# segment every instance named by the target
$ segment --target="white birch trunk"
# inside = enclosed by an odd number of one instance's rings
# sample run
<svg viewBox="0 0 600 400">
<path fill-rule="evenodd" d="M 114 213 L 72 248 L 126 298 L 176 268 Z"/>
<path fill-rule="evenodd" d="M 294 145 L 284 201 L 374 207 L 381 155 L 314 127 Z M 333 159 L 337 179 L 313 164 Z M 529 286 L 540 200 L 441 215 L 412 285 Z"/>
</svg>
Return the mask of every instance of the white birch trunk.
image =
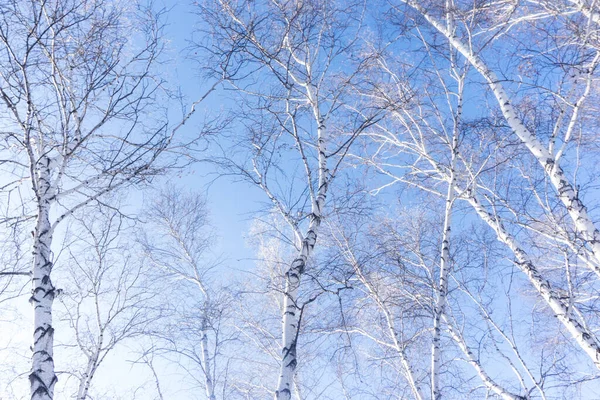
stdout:
<svg viewBox="0 0 600 400">
<path fill-rule="evenodd" d="M 477 213 L 496 233 L 499 240 L 507 245 L 516 257 L 517 265 L 526 276 L 539 294 L 573 338 L 577 344 L 590 358 L 596 367 L 600 369 L 600 348 L 594 334 L 587 329 L 578 321 L 573 316 L 574 313 L 570 312 L 569 305 L 564 303 L 551 287 L 550 282 L 543 278 L 525 251 L 521 248 L 516 240 L 511 234 L 507 232 L 498 218 L 488 213 L 472 193 L 469 193 L 467 199 Z"/>
<path fill-rule="evenodd" d="M 297 366 L 297 340 L 300 327 L 300 315 L 301 311 L 297 303 L 297 296 L 302 276 L 308 259 L 312 253 L 317 239 L 318 230 L 320 225 L 330 178 L 327 164 L 324 121 L 320 114 L 317 101 L 310 86 L 307 86 L 307 96 L 312 105 L 314 116 L 318 124 L 317 132 L 318 164 L 318 188 L 312 204 L 309 226 L 306 234 L 302 240 L 299 254 L 292 263 L 285 276 L 286 283 L 283 306 L 282 331 L 282 359 L 277 387 L 275 394 L 275 400 L 290 400 L 292 394 L 294 373 Z"/>
<path fill-rule="evenodd" d="M 285 296 L 283 304 L 282 335 L 282 359 L 279 378 L 275 395 L 275 400 L 290 400 L 293 387 L 293 379 L 297 363 L 297 354 L 296 352 L 301 310 L 297 303 L 297 295 L 301 280 L 301 277 L 304 272 L 308 258 L 312 254 L 317 238 L 317 231 L 320 224 L 320 215 L 313 215 L 306 237 L 303 239 L 301 249 L 297 257 L 292 263 L 285 276 L 286 281 Z"/>
<path fill-rule="evenodd" d="M 463 55 L 476 70 L 484 77 L 497 100 L 504 116 L 510 127 L 542 166 L 556 190 L 561 201 L 565 206 L 578 231 L 591 248 L 597 264 L 591 266 L 595 273 L 600 277 L 600 233 L 588 214 L 585 206 L 578 197 L 578 193 L 565 175 L 562 169 L 555 160 L 554 155 L 549 152 L 536 137 L 533 133 L 529 131 L 518 117 L 516 111 L 496 74 L 490 70 L 480 57 L 473 53 L 471 49 L 450 32 L 439 22 L 430 16 L 424 9 L 414 2 L 406 0 L 406 2 L 422 14 L 429 23 L 442 34 L 446 36 L 452 46 Z"/>
<path fill-rule="evenodd" d="M 458 98 L 456 112 L 454 116 L 452 141 L 451 144 L 451 153 L 449 177 L 445 208 L 440 259 L 439 285 L 437 289 L 437 297 L 434 309 L 432 350 L 431 355 L 431 396 L 432 400 L 438 400 L 442 398 L 442 394 L 439 387 L 439 374 L 441 358 L 441 320 L 444 314 L 448 289 L 448 274 L 450 266 L 450 241 L 452 209 L 455 197 L 456 163 L 459 140 L 459 124 L 462 117 L 463 97 L 464 81 L 461 77 L 458 81 Z M 447 19 L 447 27 L 450 32 L 454 32 L 454 23 L 450 9 L 451 5 L 449 1 L 446 1 Z"/>
<path fill-rule="evenodd" d="M 95 347 L 95 351 L 91 354 L 88 355 L 88 364 L 85 372 L 80 381 L 77 398 L 79 400 L 86 400 L 87 398 L 90 386 L 100 363 L 100 359 L 102 348 L 104 341 L 104 331 L 101 325 L 100 320 L 98 301 L 96 296 L 97 323 L 100 330 L 97 343 Z"/>
<path fill-rule="evenodd" d="M 442 394 L 439 387 L 439 374 L 441 354 L 441 320 L 444 315 L 448 288 L 448 274 L 450 266 L 450 242 L 451 224 L 452 208 L 454 201 L 455 171 L 456 147 L 458 143 L 457 133 L 455 133 L 453 141 L 450 178 L 446 200 L 445 209 L 440 262 L 439 285 L 437 289 L 437 297 L 434 309 L 433 330 L 433 337 L 431 359 L 431 392 L 433 400 L 437 400 L 442 398 Z"/>
<path fill-rule="evenodd" d="M 206 395 L 208 400 L 216 400 L 214 388 L 214 382 L 212 377 L 210 361 L 208 346 L 208 338 L 207 333 L 206 320 L 203 319 L 201 329 L 201 341 L 200 343 L 201 347 L 203 367 L 205 379 L 205 387 Z"/>
<path fill-rule="evenodd" d="M 34 233 L 32 277 L 32 295 L 29 302 L 33 305 L 34 321 L 32 367 L 29 377 L 32 400 L 53 400 L 54 389 L 57 379 L 54 368 L 53 353 L 53 341 L 54 329 L 52 323 L 52 308 L 55 292 L 50 276 L 53 264 L 51 249 L 52 241 L 52 228 L 49 217 L 52 200 L 54 196 L 52 185 L 50 181 L 51 177 L 50 160 L 44 156 L 37 165 L 36 176 L 32 177 L 35 181 L 34 189 L 37 199 L 37 221 Z"/>
</svg>

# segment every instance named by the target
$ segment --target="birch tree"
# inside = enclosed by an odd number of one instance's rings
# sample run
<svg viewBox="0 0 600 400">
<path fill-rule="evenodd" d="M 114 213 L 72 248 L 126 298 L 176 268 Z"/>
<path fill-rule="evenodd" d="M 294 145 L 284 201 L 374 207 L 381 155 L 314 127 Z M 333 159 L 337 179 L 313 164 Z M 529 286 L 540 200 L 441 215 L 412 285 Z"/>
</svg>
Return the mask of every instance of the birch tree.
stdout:
<svg viewBox="0 0 600 400">
<path fill-rule="evenodd" d="M 524 398 L 504 376 L 494 376 L 495 369 L 488 364 L 483 354 L 492 357 L 490 349 L 485 349 L 464 332 L 466 324 L 477 331 L 480 325 L 467 309 L 452 296 L 441 315 L 438 310 L 439 288 L 435 274 L 442 262 L 436 237 L 445 237 L 445 207 L 441 208 L 437 217 L 433 217 L 424 207 L 397 211 L 398 220 L 370 216 L 373 226 L 363 222 L 357 227 L 345 220 L 335 236 L 339 250 L 355 273 L 352 286 L 360 295 L 355 299 L 347 299 L 346 309 L 357 308 L 356 314 L 361 316 L 344 327 L 350 335 L 362 337 L 384 353 L 378 359 L 372 354 L 373 362 L 383 358 L 407 385 L 397 385 L 394 392 L 405 398 L 426 399 L 434 396 L 433 375 L 438 372 L 437 395 L 450 398 L 463 396 L 483 390 L 506 399 L 519 399 Z M 459 237 L 458 230 L 454 233 L 457 249 L 449 259 L 459 260 L 461 267 L 458 271 L 447 271 L 446 279 L 459 278 L 476 280 L 475 276 L 471 277 L 469 270 L 477 265 L 485 247 L 466 245 L 464 237 Z M 431 363 L 431 352 L 427 358 L 427 348 L 433 343 L 439 346 L 437 371 Z M 438 330 L 433 330 L 429 321 L 439 315 L 441 322 Z M 471 367 L 465 368 L 459 365 L 463 359 Z M 365 229 L 358 236 L 353 229 Z M 455 282 L 449 282 L 447 286 L 454 290 Z M 445 376 L 452 376 L 452 380 L 445 381 Z M 385 396 L 385 389 L 378 396 Z M 460 316 L 455 321 L 454 313 Z M 377 330 L 378 323 L 384 325 Z M 372 318 L 379 313 L 380 318 Z"/>
<path fill-rule="evenodd" d="M 183 357 L 182 365 L 189 375 L 203 387 L 205 398 L 209 400 L 225 397 L 229 391 L 227 354 L 226 345 L 235 339 L 227 320 L 229 316 L 232 302 L 223 282 L 216 281 L 214 274 L 221 264 L 211 250 L 216 243 L 209 222 L 206 202 L 202 194 L 188 193 L 170 186 L 155 198 L 146 215 L 147 223 L 143 232 L 152 231 L 141 236 L 146 257 L 157 270 L 157 275 L 177 284 L 178 288 L 171 294 L 179 298 L 173 300 L 173 305 L 178 311 L 175 323 L 161 335 L 167 344 L 163 350 L 167 357 L 171 354 Z"/>
<path fill-rule="evenodd" d="M 573 222 L 574 226 L 593 254 L 595 262 L 589 266 L 599 275 L 598 264 L 600 260 L 600 234 L 573 182 L 566 174 L 560 164 L 561 159 L 573 135 L 573 129 L 579 121 L 581 109 L 589 95 L 594 72 L 600 59 L 596 50 L 586 51 L 579 55 L 579 61 L 572 67 L 580 69 L 573 74 L 582 77 L 581 90 L 575 91 L 577 83 L 570 88 L 573 93 L 567 93 L 565 100 L 570 117 L 565 127 L 562 118 L 557 121 L 553 135 L 547 146 L 542 142 L 536 132 L 529 128 L 515 107 L 516 99 L 509 95 L 502 81 L 483 58 L 483 50 L 519 22 L 519 18 L 515 18 L 519 10 L 518 5 L 499 5 L 489 14 L 494 13 L 493 17 L 488 16 L 486 11 L 475 6 L 470 12 L 488 25 L 481 31 L 489 38 L 478 48 L 461 38 L 455 30 L 449 28 L 438 18 L 421 6 L 418 2 L 406 1 L 405 3 L 416 10 L 435 30 L 447 38 L 452 47 L 460 53 L 484 79 L 496 100 L 509 127 L 542 167 Z M 444 14 L 454 19 L 463 12 L 461 3 L 447 2 Z M 470 20 L 466 20 L 461 29 L 471 38 L 474 33 Z M 549 18 L 551 14 L 526 15 L 519 15 L 521 20 Z M 579 3 L 577 8 L 586 14 L 583 4 Z M 557 138 L 563 143 L 558 149 L 555 145 Z M 572 45 L 565 42 L 566 46 Z M 556 138 L 561 133 L 562 137 Z"/>
<path fill-rule="evenodd" d="M 103 361 L 129 339 L 152 333 L 152 348 L 140 358 L 152 372 L 160 399 L 170 390 L 158 382 L 161 363 L 175 361 L 198 396 L 208 398 L 401 398 L 430 399 L 481 397 L 516 399 L 593 397 L 600 366 L 600 243 L 598 191 L 598 65 L 600 61 L 600 2 L 587 0 L 464 1 L 398 0 L 384 2 L 211 0 L 193 4 L 200 22 L 193 48 L 204 72 L 224 85 L 220 104 L 231 114 L 210 122 L 216 135 L 205 157 L 220 173 L 244 184 L 264 198 L 250 242 L 260 265 L 231 271 L 210 254 L 215 246 L 203 197 L 171 189 L 159 195 L 140 228 L 144 259 L 118 245 L 125 208 L 111 203 L 110 192 L 141 185 L 178 163 L 177 155 L 201 157 L 189 149 L 195 138 L 174 149 L 175 133 L 186 123 L 206 94 L 171 128 L 169 96 L 156 70 L 162 66 L 161 11 L 109 0 L 8 0 L 0 4 L 0 168 L 1 239 L 0 304 L 23 291 L 21 282 L 31 279 L 34 325 L 30 382 L 32 400 L 55 398 L 54 348 L 82 357 L 65 369 L 78 399 L 92 398 Z M 65 304 L 60 321 L 70 324 L 74 338 L 54 344 L 53 299 Z M 152 319 L 165 308 L 148 309 L 158 292 L 172 313 L 163 327 Z M 249 203 L 240 187 L 239 202 Z M 98 205 L 106 214 L 91 213 Z"/>
<path fill-rule="evenodd" d="M 458 15 L 462 25 L 454 33 L 433 14 L 414 2 L 408 2 L 435 30 L 448 40 L 451 46 L 477 71 L 487 84 L 508 126 L 523 145 L 542 167 L 548 181 L 552 186 L 572 223 L 577 237 L 584 241 L 583 247 L 577 246 L 575 253 L 585 253 L 586 265 L 597 274 L 598 251 L 596 247 L 598 231 L 584 203 L 583 196 L 571 181 L 579 176 L 575 167 L 573 178 L 568 177 L 560 164 L 578 164 L 582 161 L 572 159 L 566 154 L 573 141 L 578 141 L 576 148 L 581 149 L 581 139 L 574 139 L 574 131 L 578 125 L 585 131 L 585 125 L 581 125 L 586 111 L 585 103 L 591 93 L 598 58 L 593 40 L 580 42 L 577 36 L 566 39 L 557 36 L 552 38 L 568 49 L 564 54 L 556 53 L 549 57 L 548 65 L 535 65 L 536 60 L 530 61 L 532 71 L 540 71 L 543 67 L 554 71 L 559 75 L 543 89 L 549 92 L 550 99 L 560 98 L 560 113 L 553 124 L 548 142 L 544 143 L 541 138 L 546 128 L 543 123 L 529 120 L 526 113 L 518 111 L 514 104 L 527 102 L 529 97 L 518 94 L 509 95 L 504 83 L 485 59 L 485 55 L 497 42 L 508 41 L 508 31 L 517 27 L 524 21 L 536 20 L 535 28 L 525 31 L 534 36 L 540 33 L 548 37 L 548 31 L 544 29 L 554 24 L 567 31 L 571 18 L 567 12 L 557 17 L 542 7 L 538 15 L 523 7 L 496 4 L 491 11 L 476 6 L 470 9 L 476 19 L 464 19 L 463 14 L 468 7 L 460 3 L 446 5 L 445 15 L 455 21 Z M 539 267 L 525 270 L 557 316 L 565 325 L 575 340 L 589 356 L 594 363 L 598 361 L 597 341 L 592 333 L 585 328 L 586 323 L 571 318 L 566 303 L 559 304 L 561 296 L 552 291 L 550 283 L 539 275 Z M 498 222 L 500 218 L 495 211 L 490 221 L 490 212 L 480 208 L 477 199 L 471 199 L 472 204 L 482 218 L 488 222 L 499 235 L 500 239 L 510 246 L 522 266 L 532 265 L 532 261 L 522 246 L 515 243 L 516 239 Z M 471 38 L 478 29 L 489 40 L 482 42 L 468 42 L 460 38 L 461 33 Z M 571 66 L 567 71 L 560 71 L 563 62 L 570 62 Z M 483 28 L 476 28 L 472 21 L 481 21 Z M 521 77 L 524 85 L 536 85 L 535 80 L 531 83 Z M 540 204 L 548 203 L 548 195 L 544 194 L 544 200 Z M 561 77 L 560 73 L 571 76 L 566 79 Z M 554 210 L 549 213 L 551 217 L 558 212 Z M 593 32 L 588 25 L 587 34 Z M 546 288 L 550 290 L 550 294 L 544 294 Z M 504 73 L 510 77 L 510 71 Z"/>
<path fill-rule="evenodd" d="M 54 259 L 52 251 L 53 237 L 60 223 L 87 205 L 101 200 L 103 195 L 120 187 L 142 182 L 162 169 L 155 162 L 160 153 L 168 146 L 171 136 L 166 129 L 166 122 L 155 102 L 161 96 L 160 81 L 154 73 L 153 67 L 161 51 L 160 24 L 156 14 L 135 4 L 125 7 L 113 2 L 60 0 L 48 2 L 28 1 L 6 1 L 0 7 L 0 74 L 1 78 L 0 93 L 4 106 L 3 117 L 6 128 L 1 135 L 10 155 L 6 165 L 16 177 L 10 185 L 31 185 L 25 197 L 25 210 L 33 235 L 31 276 L 34 317 L 31 374 L 31 399 L 52 399 L 57 378 L 54 367 L 52 308 L 57 289 L 51 278 Z"/>
<path fill-rule="evenodd" d="M 235 286 L 238 298 L 246 304 L 252 304 L 253 306 L 235 310 L 233 326 L 238 333 L 239 338 L 234 355 L 233 362 L 250 366 L 250 369 L 244 368 L 232 378 L 232 384 L 241 398 L 270 397 L 273 378 L 278 374 L 281 353 L 280 342 L 281 319 L 280 315 L 283 299 L 281 295 L 285 287 L 284 275 L 289 265 L 289 259 L 293 259 L 297 251 L 294 245 L 294 234 L 278 211 L 274 210 L 264 216 L 258 217 L 251 223 L 248 233 L 248 246 L 253 250 L 257 259 L 256 268 L 243 272 L 236 280 Z M 297 398 L 304 385 L 299 376 L 302 370 L 302 364 L 295 370 L 293 398 Z M 265 374 L 257 375 L 251 371 L 261 369 Z"/>
<path fill-rule="evenodd" d="M 421 45 L 418 58 L 398 61 L 386 52 L 378 60 L 379 67 L 390 78 L 382 80 L 373 95 L 382 102 L 401 103 L 406 99 L 405 93 L 412 93 L 409 103 L 399 110 L 391 109 L 386 123 L 379 124 L 368 136 L 376 144 L 371 148 L 367 147 L 365 152 L 370 158 L 369 165 L 391 180 L 373 189 L 377 194 L 391 184 L 408 185 L 429 193 L 448 199 L 449 196 L 468 201 L 476 215 L 496 232 L 500 242 L 509 248 L 516 260 L 515 264 L 527 279 L 547 308 L 561 323 L 571 340 L 595 363 L 597 340 L 593 331 L 596 321 L 594 315 L 580 311 L 588 307 L 578 302 L 575 287 L 582 290 L 583 286 L 570 284 L 556 274 L 566 269 L 554 264 L 554 254 L 562 252 L 559 247 L 521 233 L 518 227 L 538 226 L 540 211 L 550 220 L 553 228 L 543 229 L 549 241 L 566 236 L 571 258 L 578 254 L 584 263 L 593 258 L 593 254 L 574 244 L 580 235 L 569 236 L 570 228 L 565 226 L 560 209 L 552 200 L 552 193 L 541 184 L 534 164 L 529 162 L 528 153 L 515 146 L 521 139 L 507 136 L 506 116 L 480 106 L 485 118 L 477 119 L 474 102 L 469 105 L 469 116 L 465 118 L 461 112 L 463 96 L 460 87 L 466 87 L 470 96 L 484 104 L 486 97 L 481 95 L 472 84 L 478 80 L 471 75 L 478 70 L 451 42 L 453 34 L 443 35 L 423 29 L 419 20 L 411 20 L 406 7 L 400 7 L 396 19 L 407 29 L 415 28 L 395 39 L 401 41 L 415 38 Z M 497 21 L 497 15 L 481 16 L 489 12 L 483 10 L 471 21 L 462 13 L 459 6 L 448 1 L 445 7 L 438 5 L 418 11 L 436 14 L 438 27 L 446 32 L 458 32 Z M 485 371 L 478 369 L 486 363 L 469 356 L 469 351 L 462 351 L 485 385 L 500 396 L 522 396 L 516 390 L 504 387 Z M 442 318 L 450 336 L 462 350 L 468 341 L 461 337 L 449 314 Z M 531 183 L 536 200 L 530 202 L 513 188 L 527 188 Z M 543 116 L 527 123 L 542 130 L 547 126 Z M 432 363 L 432 397 L 436 392 L 435 358 Z M 535 111 L 522 96 L 521 113 Z M 523 367 L 524 372 L 516 374 L 520 381 L 526 380 L 527 368 Z M 458 147 L 451 145 L 453 132 L 458 135 Z M 590 80 L 579 88 L 587 96 Z M 539 385 L 539 379 L 530 378 L 534 387 Z M 553 128 L 561 133 L 562 121 Z M 436 305 L 434 315 L 444 315 Z M 455 15 L 460 15 L 461 26 L 456 24 Z M 590 280 L 577 280 L 591 286 Z M 582 149 L 583 141 L 579 140 L 577 146 Z M 419 67 L 413 71 L 411 61 Z M 574 277 L 572 268 L 566 275 Z M 544 246 L 545 254 L 537 253 Z M 513 292 L 506 300 L 518 295 Z M 522 390 L 530 391 L 523 383 Z M 582 165 L 582 159 L 575 165 Z"/>
<path fill-rule="evenodd" d="M 377 117 L 366 109 L 364 113 L 355 112 L 356 102 L 351 96 L 355 82 L 364 64 L 364 60 L 354 58 L 351 54 L 357 43 L 361 4 L 292 1 L 265 3 L 218 1 L 202 9 L 204 20 L 214 27 L 210 32 L 210 39 L 204 46 L 222 68 L 215 72 L 224 76 L 244 101 L 242 128 L 248 133 L 241 139 L 234 139 L 234 143 L 246 153 L 230 152 L 218 161 L 227 173 L 234 174 L 259 187 L 293 230 L 297 254 L 285 272 L 285 288 L 283 292 L 280 373 L 274 394 L 276 399 L 291 399 L 294 373 L 298 364 L 297 351 L 305 300 L 300 295 L 302 279 L 315 248 L 330 186 L 349 147 L 356 138 Z"/>
</svg>

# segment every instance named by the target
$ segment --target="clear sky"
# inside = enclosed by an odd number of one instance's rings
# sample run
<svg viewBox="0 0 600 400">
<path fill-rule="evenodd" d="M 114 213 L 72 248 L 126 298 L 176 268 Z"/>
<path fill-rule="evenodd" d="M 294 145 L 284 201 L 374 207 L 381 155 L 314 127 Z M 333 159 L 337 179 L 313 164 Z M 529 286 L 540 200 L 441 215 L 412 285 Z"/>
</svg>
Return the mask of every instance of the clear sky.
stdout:
<svg viewBox="0 0 600 400">
<path fill-rule="evenodd" d="M 247 269 L 254 255 L 246 245 L 245 236 L 248 230 L 252 211 L 259 209 L 264 204 L 265 198 L 263 192 L 243 182 L 235 182 L 229 177 L 217 177 L 215 168 L 206 163 L 192 165 L 191 171 L 177 178 L 169 177 L 169 184 L 207 193 L 212 222 L 220 238 L 219 249 L 227 258 L 227 266 L 231 268 Z M 193 13 L 195 7 L 187 2 L 167 0 L 164 5 L 170 9 L 166 19 L 165 37 L 170 41 L 167 50 L 174 58 L 175 69 L 169 79 L 180 84 L 180 89 L 188 105 L 203 95 L 213 83 L 202 76 L 197 67 L 197 63 L 188 57 L 191 38 L 198 25 L 199 18 Z M 228 100 L 221 90 L 211 94 L 200 106 L 195 114 L 182 130 L 182 135 L 192 135 L 200 129 L 204 118 L 208 115 L 214 116 L 227 107 Z"/>
</svg>

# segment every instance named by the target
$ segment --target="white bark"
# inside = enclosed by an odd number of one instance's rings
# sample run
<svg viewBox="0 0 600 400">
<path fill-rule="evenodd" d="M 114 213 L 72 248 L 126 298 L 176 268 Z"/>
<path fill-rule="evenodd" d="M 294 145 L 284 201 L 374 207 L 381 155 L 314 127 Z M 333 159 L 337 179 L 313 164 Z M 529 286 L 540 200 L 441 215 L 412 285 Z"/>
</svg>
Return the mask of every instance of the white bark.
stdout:
<svg viewBox="0 0 600 400">
<path fill-rule="evenodd" d="M 447 192 L 446 196 L 440 260 L 439 285 L 437 289 L 437 296 L 434 308 L 432 349 L 431 356 L 431 399 L 436 400 L 441 399 L 442 395 L 439 385 L 439 374 L 441 358 L 441 348 L 440 344 L 441 328 L 441 320 L 444 315 L 448 288 L 448 274 L 450 266 L 450 242 L 452 209 L 455 199 L 456 163 L 459 140 L 459 125 L 462 115 L 464 80 L 461 78 L 458 79 L 458 101 L 454 117 L 452 141 L 450 145 L 451 157 Z M 453 31 L 453 20 L 449 17 L 447 20 L 448 30 Z M 447 1 L 446 6 L 448 10 L 450 6 Z"/>
<path fill-rule="evenodd" d="M 203 367 L 204 372 L 205 384 L 205 389 L 206 395 L 208 400 L 216 400 L 214 388 L 214 384 L 212 376 L 210 359 L 209 354 L 208 345 L 207 326 L 206 318 L 202 321 L 201 330 L 201 347 Z"/>
<path fill-rule="evenodd" d="M 52 307 L 55 294 L 55 289 L 50 278 L 53 265 L 51 248 L 52 242 L 52 228 L 50 222 L 50 212 L 54 191 L 51 180 L 50 158 L 42 157 L 38 164 L 36 174 L 31 178 L 34 182 L 34 189 L 37 199 L 37 222 L 34 233 L 32 277 L 32 295 L 30 299 L 34 313 L 34 322 L 32 368 L 29 378 L 31 385 L 31 400 L 52 400 L 57 379 L 54 368 L 53 353 L 53 347 L 54 329 L 52 323 Z"/>
<path fill-rule="evenodd" d="M 93 379 L 98 366 L 98 352 L 94 352 L 88 359 L 88 363 L 86 367 L 86 370 L 80 380 L 77 397 L 78 400 L 86 400 L 92 380 Z"/>
<path fill-rule="evenodd" d="M 297 342 L 299 330 L 301 310 L 297 303 L 298 290 L 308 259 L 312 253 L 317 239 L 317 234 L 321 219 L 321 211 L 324 205 L 327 186 L 327 182 L 323 179 L 323 184 L 320 188 L 316 202 L 313 206 L 313 212 L 308 230 L 302 241 L 301 249 L 297 257 L 292 263 L 285 276 L 286 283 L 283 306 L 282 331 L 282 357 L 279 377 L 275 394 L 275 400 L 290 400 L 293 386 L 293 379 L 297 363 Z M 320 154 L 324 154 L 324 149 L 320 150 Z"/>
<path fill-rule="evenodd" d="M 104 340 L 104 331 L 105 327 L 101 321 L 100 310 L 97 293 L 95 296 L 96 321 L 99 331 L 95 346 L 91 352 L 87 352 L 88 361 L 85 372 L 80 379 L 77 398 L 79 400 L 86 400 L 88 395 L 89 390 L 91 383 L 100 364 L 108 352 L 106 350 L 102 356 Z"/>
<path fill-rule="evenodd" d="M 422 400 L 426 398 L 420 386 L 415 378 L 413 369 L 407 357 L 403 346 L 399 339 L 397 330 L 393 321 L 393 317 L 387 308 L 388 307 L 383 306 L 383 303 L 379 302 L 382 307 L 385 314 L 389 332 L 392 337 L 394 342 L 394 346 L 399 357 L 406 377 L 414 397 L 417 400 Z"/>
<path fill-rule="evenodd" d="M 1 2 L 0 23 L 0 73 L 1 77 L 0 100 L 4 106 L 3 118 L 2 147 L 13 166 L 5 171 L 22 182 L 31 179 L 37 221 L 33 233 L 32 293 L 31 300 L 34 321 L 30 383 L 31 399 L 52 399 L 57 378 L 54 370 L 52 310 L 55 288 L 52 283 L 52 231 L 65 219 L 113 190 L 162 172 L 167 165 L 152 168 L 159 156 L 170 144 L 175 131 L 189 118 L 194 109 L 168 134 L 166 124 L 158 118 L 143 118 L 160 114 L 155 107 L 162 95 L 162 79 L 154 75 L 154 65 L 161 50 L 159 12 L 116 2 L 58 0 L 50 2 L 7 0 Z M 13 209 L 12 200 L 7 199 L 7 209 Z M 116 120 L 122 129 L 113 129 Z M 51 209 L 58 214 L 50 218 Z M 133 36 L 140 40 L 126 40 Z M 20 201 L 29 196 L 18 196 Z M 24 203 L 21 209 L 29 210 Z"/>
<path fill-rule="evenodd" d="M 452 208 L 455 196 L 455 171 L 456 147 L 458 144 L 458 138 L 455 131 L 452 147 L 452 154 L 450 172 L 450 177 L 446 199 L 440 261 L 439 284 L 437 291 L 437 297 L 434 309 L 432 350 L 431 355 L 431 391 L 432 399 L 437 400 L 442 398 L 442 394 L 439 386 L 439 376 L 441 352 L 441 320 L 444 314 L 445 310 L 448 287 L 448 274 L 450 266 L 450 240 L 451 226 Z"/>
<path fill-rule="evenodd" d="M 307 99 L 310 104 L 317 127 L 318 175 L 318 183 L 316 194 L 310 186 L 310 167 L 301 149 L 302 145 L 296 136 L 297 143 L 305 165 L 307 176 L 307 182 L 310 188 L 312 204 L 309 226 L 301 242 L 300 252 L 297 257 L 292 263 L 285 276 L 286 285 L 284 294 L 282 328 L 282 357 L 279 377 L 275 394 L 275 400 L 290 400 L 292 395 L 293 379 L 297 365 L 297 341 L 300 328 L 301 317 L 301 311 L 297 303 L 297 297 L 302 275 L 306 267 L 307 261 L 314 249 L 325 203 L 330 178 L 330 174 L 327 163 L 325 136 L 326 132 L 325 121 L 321 114 L 319 102 L 311 83 L 306 83 L 305 86 Z M 307 76 L 311 76 L 311 65 L 308 63 L 304 64 Z M 293 51 L 289 51 L 293 56 Z"/>
<path fill-rule="evenodd" d="M 595 273 L 600 277 L 600 232 L 590 217 L 585 206 L 578 196 L 577 192 L 558 163 L 556 159 L 528 129 L 519 118 L 513 105 L 500 80 L 493 71 L 489 69 L 483 60 L 468 46 L 460 40 L 452 33 L 448 31 L 444 25 L 429 15 L 426 10 L 413 1 L 403 0 L 420 13 L 434 28 L 447 37 L 451 45 L 464 56 L 475 69 L 484 77 L 496 99 L 507 122 L 516 135 L 534 156 L 544 169 L 550 181 L 555 188 L 561 201 L 565 206 L 577 230 L 589 245 L 596 260 L 596 265 L 590 265 Z"/>
<path fill-rule="evenodd" d="M 333 114 L 340 114 L 347 122 L 352 123 L 343 113 L 349 111 L 361 118 L 361 113 L 351 107 L 345 108 L 343 103 L 360 70 L 347 70 L 354 62 L 353 57 L 340 60 L 350 54 L 356 40 L 350 32 L 355 25 L 359 29 L 362 15 L 354 15 L 356 7 L 326 2 L 261 3 L 256 8 L 254 2 L 246 2 L 242 5 L 220 0 L 215 11 L 207 13 L 211 20 L 227 16 L 216 24 L 216 34 L 226 46 L 216 46 L 219 57 L 225 54 L 239 54 L 242 65 L 255 64 L 257 73 L 266 72 L 270 77 L 255 75 L 265 80 L 268 90 L 258 87 L 248 91 L 244 82 L 247 77 L 232 63 L 228 67 L 227 78 L 240 92 L 263 99 L 250 107 L 261 114 L 272 115 L 278 127 L 267 135 L 253 129 L 250 141 L 253 147 L 252 172 L 225 156 L 226 162 L 261 188 L 294 232 L 297 254 L 285 272 L 282 307 L 281 361 L 277 385 L 274 391 L 274 399 L 289 400 L 292 396 L 297 359 L 297 343 L 303 308 L 298 298 L 302 277 L 317 240 L 328 188 L 349 147 L 360 132 L 373 123 L 374 116 L 367 117 L 360 126 L 340 135 L 347 135 L 347 140 L 329 134 L 325 125 Z M 281 137 L 276 131 L 292 136 L 298 161 L 302 165 L 307 186 L 282 188 L 276 170 L 285 170 L 293 160 L 285 152 L 291 150 L 286 142 L 285 147 L 270 148 L 271 143 Z M 289 202 L 288 196 L 307 192 L 306 198 L 300 198 L 294 203 Z M 244 45 L 230 34 L 242 30 Z M 326 144 L 330 137 L 337 147 L 327 153 Z M 307 201 L 310 200 L 310 213 L 306 216 Z M 283 96 L 274 97 L 272 87 Z M 332 163 L 329 172 L 328 158 L 336 159 Z M 289 182 L 296 183 L 295 172 L 288 175 L 295 176 Z"/>
</svg>

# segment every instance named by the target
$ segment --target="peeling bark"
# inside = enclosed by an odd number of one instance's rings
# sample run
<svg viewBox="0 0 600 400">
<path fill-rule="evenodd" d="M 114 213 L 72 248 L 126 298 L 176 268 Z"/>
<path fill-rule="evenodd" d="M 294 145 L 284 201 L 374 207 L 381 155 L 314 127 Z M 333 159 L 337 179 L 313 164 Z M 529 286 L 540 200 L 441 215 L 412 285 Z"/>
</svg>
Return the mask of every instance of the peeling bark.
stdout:
<svg viewBox="0 0 600 400">
<path fill-rule="evenodd" d="M 285 276 L 286 283 L 285 294 L 283 305 L 282 332 L 282 360 L 279 378 L 275 395 L 275 400 L 290 400 L 293 386 L 293 379 L 297 363 L 297 342 L 301 319 L 300 318 L 301 310 L 297 303 L 298 290 L 300 285 L 302 275 L 305 270 L 307 261 L 313 251 L 317 238 L 317 232 L 321 221 L 320 210 L 324 202 L 325 197 L 323 194 L 321 200 L 317 205 L 316 213 L 313 213 L 308 231 L 303 240 L 301 249 L 297 257 L 292 263 Z"/>
<path fill-rule="evenodd" d="M 37 176 L 33 177 L 37 183 L 34 188 L 38 202 L 38 209 L 37 222 L 34 233 L 32 276 L 32 294 L 30 300 L 34 313 L 34 322 L 32 368 L 29 378 L 31 386 L 31 400 L 52 400 L 54 392 L 54 387 L 57 381 L 57 377 L 54 370 L 53 347 L 54 329 L 52 323 L 52 307 L 55 294 L 55 289 L 51 280 L 51 273 L 53 265 L 51 248 L 52 242 L 52 228 L 49 217 L 52 199 L 54 195 L 50 180 L 51 178 L 50 161 L 44 156 L 38 165 Z"/>
</svg>

